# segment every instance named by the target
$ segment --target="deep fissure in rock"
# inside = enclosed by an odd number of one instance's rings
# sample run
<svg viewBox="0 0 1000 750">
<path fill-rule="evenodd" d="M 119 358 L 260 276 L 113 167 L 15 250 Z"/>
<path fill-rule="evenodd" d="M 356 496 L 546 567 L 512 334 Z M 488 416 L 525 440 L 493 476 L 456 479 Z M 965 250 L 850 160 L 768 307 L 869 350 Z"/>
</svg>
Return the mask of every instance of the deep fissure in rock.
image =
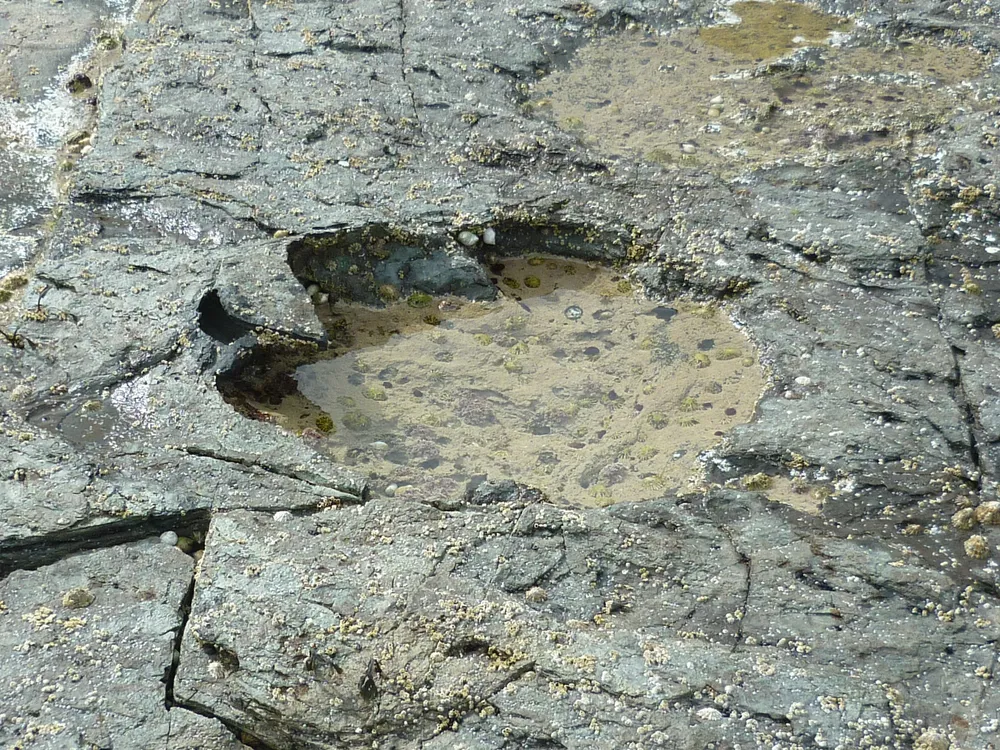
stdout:
<svg viewBox="0 0 1000 750">
<path fill-rule="evenodd" d="M 209 511 L 202 509 L 196 509 L 191 511 L 109 522 L 100 526 L 92 526 L 70 529 L 60 534 L 49 534 L 42 537 L 34 537 L 7 544 L 0 552 L 0 580 L 16 570 L 32 570 L 51 564 L 71 555 L 90 550 L 108 548 L 140 541 L 167 531 L 175 531 L 180 537 L 207 530 Z"/>
</svg>

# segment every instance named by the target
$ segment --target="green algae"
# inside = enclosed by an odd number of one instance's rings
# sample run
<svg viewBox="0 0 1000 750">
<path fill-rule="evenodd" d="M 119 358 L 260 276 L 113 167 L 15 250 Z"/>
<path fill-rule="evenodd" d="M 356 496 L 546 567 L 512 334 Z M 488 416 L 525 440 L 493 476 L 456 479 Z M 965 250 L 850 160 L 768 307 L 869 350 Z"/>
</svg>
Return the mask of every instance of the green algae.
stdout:
<svg viewBox="0 0 1000 750">
<path fill-rule="evenodd" d="M 413 308 L 421 308 L 429 306 L 433 300 L 432 296 L 423 292 L 413 292 L 407 299 L 407 304 Z"/>
</svg>

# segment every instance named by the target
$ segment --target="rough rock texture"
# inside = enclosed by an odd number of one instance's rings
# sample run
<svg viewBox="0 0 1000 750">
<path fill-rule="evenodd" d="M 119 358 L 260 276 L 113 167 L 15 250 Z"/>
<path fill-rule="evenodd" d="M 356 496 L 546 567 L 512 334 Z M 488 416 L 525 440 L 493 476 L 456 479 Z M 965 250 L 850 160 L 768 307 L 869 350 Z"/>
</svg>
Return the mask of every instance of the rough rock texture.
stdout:
<svg viewBox="0 0 1000 750">
<path fill-rule="evenodd" d="M 78 555 L 34 571 L 16 571 L 0 583 L 0 647 L 3 651 L 3 679 L 0 683 L 0 739 L 6 747 L 84 748 L 88 747 L 243 748 L 219 721 L 165 705 L 163 692 L 172 679 L 174 645 L 183 621 L 181 611 L 191 577 L 193 561 L 179 550 L 151 540 Z"/>
<path fill-rule="evenodd" d="M 25 168 L 10 132 L 0 129 L 1 169 L 23 181 L 0 195 L 0 576 L 0 737 L 12 747 L 237 747 L 312 748 L 995 747 L 1000 710 L 996 695 L 998 488 L 1000 453 L 997 163 L 1000 109 L 968 107 L 921 135 L 934 152 L 898 144 L 841 161 L 778 164 L 729 183 L 705 171 L 605 158 L 524 107 L 530 84 L 591 37 L 636 23 L 658 30 L 712 22 L 711 4 L 593 3 L 269 2 L 166 0 L 108 25 L 103 5 L 7 3 L 0 11 L 0 32 L 17 47 L 0 77 L 3 105 L 44 101 L 45 86 L 66 87 L 66 60 L 112 29 L 83 65 L 94 86 L 73 113 L 87 138 L 33 125 L 38 157 Z M 460 231 L 497 230 L 497 252 L 534 249 L 630 264 L 651 294 L 720 298 L 765 351 L 773 380 L 754 419 L 706 458 L 715 487 L 697 495 L 591 511 L 556 509 L 516 484 L 492 484 L 430 506 L 399 498 L 370 500 L 365 478 L 326 462 L 297 437 L 239 414 L 218 392 L 215 380 L 267 345 L 323 346 L 306 284 L 362 299 L 396 276 L 402 293 L 462 289 L 488 297 L 482 247 L 465 248 Z M 921 36 L 994 54 L 977 97 L 997 94 L 998 12 L 982 0 L 948 6 L 919 1 L 828 5 L 887 41 Z M 764 473 L 824 490 L 823 513 L 810 518 L 769 500 Z M 59 24 L 31 72 L 25 27 Z M 174 530 L 200 562 L 146 538 Z M 77 611 L 62 602 L 71 589 L 91 590 L 95 600 Z"/>
<path fill-rule="evenodd" d="M 862 544 L 817 534 L 818 524 L 778 513 L 754 495 L 722 492 L 694 501 L 665 499 L 594 514 L 517 501 L 447 511 L 389 500 L 278 521 L 267 515 L 239 510 L 214 517 L 174 685 L 177 701 L 242 725 L 273 747 L 707 747 L 713 742 L 746 746 L 906 746 L 927 726 L 954 726 L 959 747 L 975 747 L 979 728 L 994 719 L 996 707 L 988 692 L 999 626 L 996 596 L 956 589 L 950 578 L 874 540 Z"/>
</svg>

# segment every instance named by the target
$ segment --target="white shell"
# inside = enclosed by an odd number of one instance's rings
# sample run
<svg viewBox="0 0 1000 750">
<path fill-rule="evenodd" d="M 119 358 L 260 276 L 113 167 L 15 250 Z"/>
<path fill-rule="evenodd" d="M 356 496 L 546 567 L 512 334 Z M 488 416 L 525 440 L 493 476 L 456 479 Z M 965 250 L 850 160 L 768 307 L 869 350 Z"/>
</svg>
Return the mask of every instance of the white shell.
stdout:
<svg viewBox="0 0 1000 750">
<path fill-rule="evenodd" d="M 310 297 L 319 293 L 320 289 L 317 284 L 310 284 L 306 289 L 307 293 Z"/>
<path fill-rule="evenodd" d="M 162 543 L 169 546 L 175 546 L 178 541 L 178 535 L 173 531 L 166 531 L 161 534 L 159 538 Z"/>
<path fill-rule="evenodd" d="M 495 230 L 491 227 L 487 227 L 483 232 L 482 241 L 487 245 L 496 245 L 496 234 Z"/>
<path fill-rule="evenodd" d="M 276 522 L 283 523 L 293 520 L 293 515 L 290 511 L 286 510 L 282 510 L 274 513 L 273 517 Z"/>
<path fill-rule="evenodd" d="M 474 233 L 468 230 L 464 230 L 458 234 L 457 238 L 459 242 L 467 247 L 471 247 L 479 242 L 479 237 Z"/>
</svg>

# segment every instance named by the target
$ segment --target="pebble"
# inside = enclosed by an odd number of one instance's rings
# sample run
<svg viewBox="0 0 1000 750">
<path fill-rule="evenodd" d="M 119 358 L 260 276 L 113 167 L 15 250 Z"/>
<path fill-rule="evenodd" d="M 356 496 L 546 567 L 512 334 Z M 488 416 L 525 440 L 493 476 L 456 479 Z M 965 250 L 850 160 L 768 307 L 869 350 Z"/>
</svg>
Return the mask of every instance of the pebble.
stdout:
<svg viewBox="0 0 1000 750">
<path fill-rule="evenodd" d="M 392 483 L 385 487 L 384 492 L 386 496 L 391 497 L 395 496 L 398 489 L 398 484 Z"/>
<path fill-rule="evenodd" d="M 175 546 L 177 543 L 179 538 L 177 534 L 173 531 L 167 531 L 162 533 L 159 538 L 162 543 L 169 546 Z"/>
<path fill-rule="evenodd" d="M 708 102 L 712 105 L 721 105 L 724 101 L 724 97 L 721 95 L 716 95 Z"/>
<path fill-rule="evenodd" d="M 306 289 L 307 294 L 311 297 L 319 293 L 320 289 L 317 284 L 310 284 Z"/>
<path fill-rule="evenodd" d="M 571 305 L 564 310 L 565 317 L 571 320 L 577 320 L 583 317 L 583 309 L 576 305 Z"/>
<path fill-rule="evenodd" d="M 806 376 L 800 376 L 795 378 L 795 383 L 801 386 L 806 387 L 812 385 L 812 379 Z"/>
<path fill-rule="evenodd" d="M 708 111 L 708 117 L 716 117 L 720 116 L 722 112 L 721 108 L 717 107 L 711 107 Z"/>
<path fill-rule="evenodd" d="M 682 143 L 680 146 L 681 151 L 686 154 L 692 154 L 696 153 L 698 149 L 697 146 L 691 143 Z"/>
<path fill-rule="evenodd" d="M 370 443 L 369 447 L 374 451 L 378 453 L 383 453 L 389 450 L 389 446 L 387 442 L 381 441 L 377 441 Z"/>
<path fill-rule="evenodd" d="M 474 233 L 468 230 L 463 230 L 458 234 L 457 238 L 460 243 L 467 247 L 472 247 L 479 242 L 479 237 Z"/>
<path fill-rule="evenodd" d="M 492 227 L 488 227 L 484 230 L 482 239 L 485 245 L 496 245 L 496 235 L 495 231 Z"/>
<path fill-rule="evenodd" d="M 285 523 L 293 519 L 293 515 L 290 511 L 286 510 L 282 510 L 274 513 L 273 518 L 276 522 Z"/>
</svg>

